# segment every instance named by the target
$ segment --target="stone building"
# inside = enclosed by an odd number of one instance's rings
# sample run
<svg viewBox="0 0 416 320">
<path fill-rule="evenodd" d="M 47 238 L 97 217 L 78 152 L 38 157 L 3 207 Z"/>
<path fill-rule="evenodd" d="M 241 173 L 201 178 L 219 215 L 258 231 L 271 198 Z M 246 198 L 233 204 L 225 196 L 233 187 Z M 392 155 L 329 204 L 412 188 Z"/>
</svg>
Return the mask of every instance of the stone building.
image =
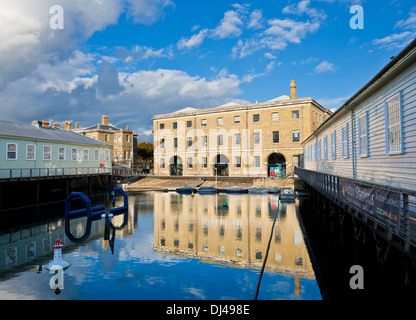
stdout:
<svg viewBox="0 0 416 320">
<path fill-rule="evenodd" d="M 172 113 L 156 115 L 152 118 L 154 127 L 155 165 L 154 171 L 156 175 L 215 176 L 216 175 L 243 176 L 263 176 L 282 177 L 293 172 L 293 168 L 301 163 L 303 151 L 302 142 L 332 114 L 329 110 L 323 107 L 311 98 L 297 98 L 296 81 L 290 81 L 290 96 L 284 95 L 267 102 L 241 105 L 230 103 L 215 108 L 203 109 L 186 108 Z"/>
<path fill-rule="evenodd" d="M 137 138 L 137 134 L 130 130 L 129 125 L 124 130 L 109 124 L 109 119 L 107 115 L 102 116 L 101 124 L 97 124 L 93 126 L 84 128 L 79 128 L 78 121 L 75 125 L 75 129 L 73 131 L 80 134 L 85 135 L 89 137 L 109 144 L 113 146 L 113 160 L 115 164 L 132 168 L 136 162 Z"/>
</svg>

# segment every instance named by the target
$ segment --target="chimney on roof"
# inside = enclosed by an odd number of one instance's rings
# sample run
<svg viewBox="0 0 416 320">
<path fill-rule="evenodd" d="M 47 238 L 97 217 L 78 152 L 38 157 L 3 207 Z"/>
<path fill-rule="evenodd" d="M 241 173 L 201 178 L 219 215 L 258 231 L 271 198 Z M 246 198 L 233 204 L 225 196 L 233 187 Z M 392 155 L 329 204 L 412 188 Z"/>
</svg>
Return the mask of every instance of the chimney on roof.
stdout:
<svg viewBox="0 0 416 320">
<path fill-rule="evenodd" d="M 297 94 L 296 81 L 292 80 L 291 82 L 290 80 L 290 99 L 297 99 Z"/>
<path fill-rule="evenodd" d="M 130 129 L 128 125 L 126 127 L 126 131 L 130 131 Z"/>
<path fill-rule="evenodd" d="M 108 116 L 107 115 L 103 115 L 102 118 L 102 123 L 100 124 L 104 125 L 108 125 L 109 119 L 108 121 Z"/>
<path fill-rule="evenodd" d="M 52 127 L 55 128 L 59 128 L 60 129 L 61 128 L 61 124 L 53 123 Z"/>
<path fill-rule="evenodd" d="M 44 127 L 48 128 L 49 126 L 49 122 L 46 120 L 42 120 L 42 127 Z"/>
<path fill-rule="evenodd" d="M 79 129 L 79 124 L 77 121 L 75 124 L 75 129 Z"/>
<path fill-rule="evenodd" d="M 72 128 L 71 123 L 70 121 L 69 121 L 65 121 L 65 130 L 70 131 L 71 131 L 71 126 Z"/>
</svg>

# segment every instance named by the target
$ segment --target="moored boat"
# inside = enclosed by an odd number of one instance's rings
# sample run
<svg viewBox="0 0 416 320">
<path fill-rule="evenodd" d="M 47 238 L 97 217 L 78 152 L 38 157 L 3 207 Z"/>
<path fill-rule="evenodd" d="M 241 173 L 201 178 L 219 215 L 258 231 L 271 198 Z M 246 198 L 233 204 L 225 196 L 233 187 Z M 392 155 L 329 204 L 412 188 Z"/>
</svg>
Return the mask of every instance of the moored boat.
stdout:
<svg viewBox="0 0 416 320">
<path fill-rule="evenodd" d="M 248 193 L 248 189 L 246 188 L 239 187 L 237 186 L 232 186 L 234 187 L 230 187 L 226 189 L 225 188 L 225 192 L 228 194 L 237 193 L 237 194 L 242 193 Z"/>
<path fill-rule="evenodd" d="M 198 193 L 203 194 L 209 194 L 218 193 L 219 191 L 219 189 L 214 187 L 206 186 L 204 187 L 199 187 L 197 190 Z"/>
<path fill-rule="evenodd" d="M 280 194 L 280 199 L 286 201 L 294 201 L 296 196 L 292 189 L 284 189 Z"/>
<path fill-rule="evenodd" d="M 273 194 L 281 193 L 280 192 L 280 188 L 276 187 L 272 187 L 274 188 L 269 189 L 268 193 Z"/>
<path fill-rule="evenodd" d="M 197 191 L 194 187 L 186 186 L 184 187 L 178 188 L 175 190 L 179 193 L 189 194 L 194 193 Z"/>
<path fill-rule="evenodd" d="M 254 186 L 248 189 L 248 191 L 249 194 L 268 194 L 269 190 L 268 188 L 260 187 L 256 187 Z"/>
</svg>

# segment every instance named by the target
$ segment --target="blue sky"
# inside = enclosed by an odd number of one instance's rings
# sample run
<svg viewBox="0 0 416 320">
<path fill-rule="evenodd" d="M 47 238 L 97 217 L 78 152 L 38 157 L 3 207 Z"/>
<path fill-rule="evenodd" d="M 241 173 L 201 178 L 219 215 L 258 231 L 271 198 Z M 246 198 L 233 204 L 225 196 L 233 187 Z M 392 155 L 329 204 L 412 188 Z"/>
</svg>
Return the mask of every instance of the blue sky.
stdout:
<svg viewBox="0 0 416 320">
<path fill-rule="evenodd" d="M 214 107 L 230 102 L 245 103 L 262 102 L 289 93 L 289 80 L 297 80 L 298 97 L 311 97 L 329 109 L 336 109 L 366 83 L 416 36 L 416 5 L 413 1 L 395 0 L 386 1 L 372 0 L 353 1 L 317 0 L 292 1 L 150 0 L 54 0 L 20 0 L 0 2 L 0 119 L 29 123 L 35 119 L 46 119 L 52 122 L 78 121 L 83 128 L 100 122 L 101 114 L 108 114 L 112 124 L 121 127 L 128 125 L 139 134 L 139 140 L 151 140 L 152 122 L 150 118 L 155 114 L 172 112 L 186 107 L 203 108 Z M 355 15 L 349 11 L 354 4 L 363 7 L 364 29 L 351 29 L 349 20 Z M 52 29 L 49 24 L 55 13 L 49 10 L 55 4 L 63 8 L 63 29 Z"/>
</svg>

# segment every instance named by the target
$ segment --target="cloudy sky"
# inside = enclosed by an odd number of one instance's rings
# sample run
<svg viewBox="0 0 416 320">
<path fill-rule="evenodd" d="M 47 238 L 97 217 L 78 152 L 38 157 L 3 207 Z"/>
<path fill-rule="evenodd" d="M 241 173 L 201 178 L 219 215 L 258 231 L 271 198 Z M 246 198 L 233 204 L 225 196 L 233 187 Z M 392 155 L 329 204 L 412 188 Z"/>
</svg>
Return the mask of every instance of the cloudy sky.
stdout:
<svg viewBox="0 0 416 320">
<path fill-rule="evenodd" d="M 158 0 L 0 0 L 0 119 L 28 123 L 35 119 L 45 119 L 59 123 L 66 121 L 77 121 L 84 127 L 99 123 L 102 114 L 107 114 L 112 124 L 121 127 L 128 125 L 139 134 L 140 142 L 151 139 L 152 122 L 150 118 L 156 114 L 172 112 L 187 107 L 202 108 L 215 107 L 232 101 L 242 103 L 268 100 L 289 93 L 289 80 L 297 80 L 298 97 L 311 97 L 329 109 L 337 108 L 367 82 L 416 36 L 416 5 L 413 1 L 395 0 L 318 0 L 288 1 Z M 352 29 L 349 22 L 356 12 L 350 13 L 350 8 L 357 4 L 363 7 L 364 29 Z M 63 10 L 62 15 L 50 8 L 58 4 Z M 64 27 L 55 29 L 59 22 Z"/>
</svg>

